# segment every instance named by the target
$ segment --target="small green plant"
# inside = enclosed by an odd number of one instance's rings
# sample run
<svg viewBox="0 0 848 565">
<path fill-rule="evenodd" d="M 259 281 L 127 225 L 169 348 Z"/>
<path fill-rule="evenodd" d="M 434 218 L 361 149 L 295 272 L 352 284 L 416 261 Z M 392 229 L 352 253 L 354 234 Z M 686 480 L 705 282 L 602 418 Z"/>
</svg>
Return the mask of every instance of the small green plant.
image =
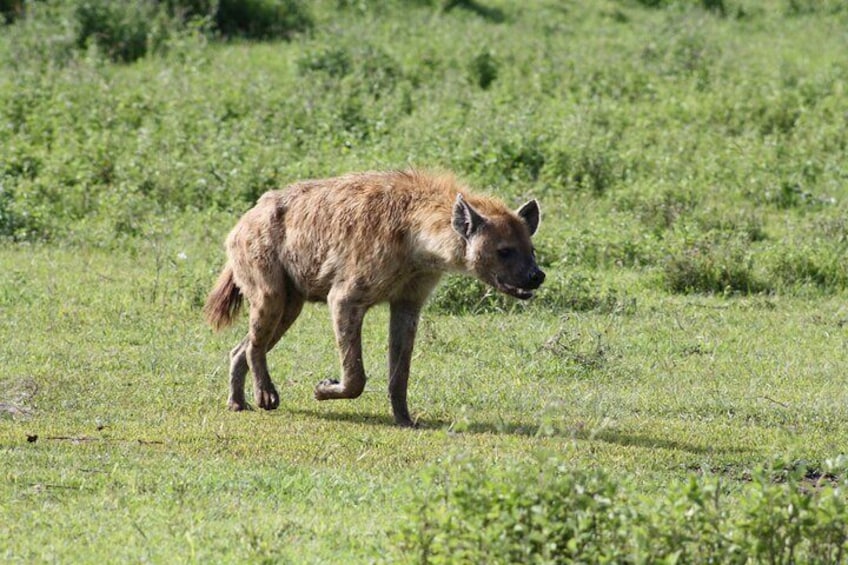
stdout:
<svg viewBox="0 0 848 565">
<path fill-rule="evenodd" d="M 492 313 L 514 313 L 529 309 L 542 309 L 553 312 L 577 312 L 596 311 L 610 313 L 623 313 L 631 311 L 635 305 L 634 300 L 623 293 L 604 288 L 592 276 L 577 272 L 562 273 L 558 267 L 548 277 L 533 299 L 525 302 L 508 297 L 474 279 L 464 276 L 450 276 L 438 287 L 428 305 L 429 310 L 439 313 L 457 315 Z"/>
<path fill-rule="evenodd" d="M 298 61 L 298 67 L 302 75 L 311 72 L 323 72 L 329 77 L 338 79 L 347 75 L 353 70 L 353 63 L 352 58 L 349 52 L 346 48 L 340 46 L 324 47 L 313 52 L 306 52 Z"/>
<path fill-rule="evenodd" d="M 498 62 L 493 54 L 487 49 L 481 52 L 473 58 L 469 66 L 469 71 L 472 82 L 478 85 L 481 89 L 485 90 L 489 89 L 493 82 L 498 78 L 499 66 Z"/>
</svg>

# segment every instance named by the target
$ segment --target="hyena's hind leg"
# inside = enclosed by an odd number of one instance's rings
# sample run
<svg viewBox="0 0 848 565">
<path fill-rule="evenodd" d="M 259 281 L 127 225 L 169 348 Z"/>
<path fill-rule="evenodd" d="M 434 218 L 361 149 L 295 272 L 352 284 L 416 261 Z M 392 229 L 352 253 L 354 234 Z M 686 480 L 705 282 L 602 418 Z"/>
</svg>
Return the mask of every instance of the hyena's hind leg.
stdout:
<svg viewBox="0 0 848 565">
<path fill-rule="evenodd" d="M 246 355 L 246 350 L 248 342 L 247 335 L 230 353 L 230 391 L 227 404 L 229 409 L 235 411 L 239 411 L 247 409 L 248 405 L 245 398 L 244 388 L 246 375 L 249 370 Z"/>
<path fill-rule="evenodd" d="M 251 306 L 251 332 L 230 352 L 230 393 L 228 405 L 231 410 L 242 410 L 247 408 L 244 391 L 245 378 L 249 369 L 248 350 L 254 347 L 251 337 L 254 327 L 254 311 Z M 279 317 L 274 331 L 264 348 L 266 354 L 276 345 L 298 317 L 304 304 L 304 296 L 290 286 L 286 291 L 282 313 Z M 263 366 L 268 379 L 257 378 L 257 374 L 254 370 L 254 395 L 258 406 L 267 409 L 277 408 L 279 404 L 279 398 L 267 370 L 267 360 L 262 360 Z M 272 321 L 267 320 L 269 326 Z"/>
</svg>

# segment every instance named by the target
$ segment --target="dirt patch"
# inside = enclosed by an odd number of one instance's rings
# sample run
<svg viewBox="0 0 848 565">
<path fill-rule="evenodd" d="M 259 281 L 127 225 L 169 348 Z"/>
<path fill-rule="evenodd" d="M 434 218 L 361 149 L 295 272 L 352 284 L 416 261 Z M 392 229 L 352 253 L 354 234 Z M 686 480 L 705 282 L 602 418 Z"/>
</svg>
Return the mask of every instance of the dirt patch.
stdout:
<svg viewBox="0 0 848 565">
<path fill-rule="evenodd" d="M 6 382 L 0 383 L 0 417 L 6 417 L 17 418 L 30 416 L 33 412 L 33 400 L 38 391 L 38 385 L 33 379 L 23 379 L 12 382 Z"/>
</svg>

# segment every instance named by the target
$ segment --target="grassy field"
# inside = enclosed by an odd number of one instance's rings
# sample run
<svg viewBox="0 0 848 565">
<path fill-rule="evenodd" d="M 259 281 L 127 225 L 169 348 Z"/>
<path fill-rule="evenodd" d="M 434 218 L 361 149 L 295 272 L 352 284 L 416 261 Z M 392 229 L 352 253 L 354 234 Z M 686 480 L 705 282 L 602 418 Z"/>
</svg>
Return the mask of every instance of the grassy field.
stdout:
<svg viewBox="0 0 848 565">
<path fill-rule="evenodd" d="M 618 538 L 597 529 L 570 549 L 520 537 L 540 523 L 549 542 L 569 515 L 612 521 L 628 536 L 615 562 L 706 562 L 835 562 L 848 552 L 846 481 L 848 430 L 848 67 L 848 7 L 828 0 L 526 2 L 326 1 L 297 4 L 299 27 L 273 42 L 217 37 L 207 21 L 180 25 L 159 11 L 135 60 L 100 43 L 106 32 L 86 36 L 75 2 L 33 2 L 30 15 L 0 27 L 0 419 L 0 559 L 9 562 L 353 562 L 550 561 L 568 552 L 585 562 L 602 559 L 587 549 Z M 262 191 L 305 177 L 409 166 L 454 170 L 470 183 L 515 205 L 534 195 L 543 205 L 538 250 L 549 281 L 530 305 L 492 296 L 476 283 L 450 277 L 437 291 L 422 320 L 410 381 L 410 407 L 419 429 L 395 429 L 386 393 L 387 311 L 378 307 L 365 319 L 366 393 L 357 401 L 316 403 L 313 385 L 339 371 L 326 307 L 311 304 L 268 360 L 282 397 L 279 411 L 233 414 L 226 410 L 227 355 L 246 325 L 214 335 L 202 322 L 200 309 L 223 261 L 222 238 Z M 514 507 L 546 515 L 543 521 L 505 516 Z M 601 484 L 589 503 L 570 496 L 592 485 Z M 524 545 L 498 553 L 513 536 Z"/>
</svg>

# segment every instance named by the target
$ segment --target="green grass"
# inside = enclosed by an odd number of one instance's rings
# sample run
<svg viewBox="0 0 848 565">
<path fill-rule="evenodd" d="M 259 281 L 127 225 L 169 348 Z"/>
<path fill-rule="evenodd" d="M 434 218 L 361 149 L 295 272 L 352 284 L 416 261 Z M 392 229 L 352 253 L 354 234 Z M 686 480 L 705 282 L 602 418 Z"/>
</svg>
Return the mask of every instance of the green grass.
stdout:
<svg viewBox="0 0 848 565">
<path fill-rule="evenodd" d="M 452 532 L 483 507 L 454 508 L 453 483 L 497 501 L 521 475 L 552 465 L 577 478 L 598 472 L 620 488 L 622 507 L 685 521 L 690 498 L 717 485 L 736 520 L 775 486 L 806 494 L 810 477 L 828 477 L 844 502 L 844 470 L 827 470 L 844 453 L 848 426 L 848 220 L 846 9 L 837 1 L 630 2 L 327 2 L 299 3 L 311 27 L 278 43 L 223 41 L 198 22 L 184 27 L 163 18 L 144 44 L 153 49 L 131 64 L 115 63 L 108 45 L 76 44 L 73 3 L 34 3 L 38 10 L 0 29 L 0 396 L 0 559 L 12 562 L 336 562 L 417 561 L 429 527 Z M 549 280 L 529 305 L 489 295 L 481 286 L 455 277 L 444 282 L 423 316 L 412 369 L 409 404 L 420 429 L 396 429 L 386 395 L 387 311 L 376 307 L 365 320 L 366 393 L 357 401 L 318 403 L 311 398 L 315 383 L 338 374 L 337 358 L 326 308 L 310 304 L 269 360 L 282 400 L 277 412 L 226 412 L 227 353 L 246 326 L 213 335 L 199 311 L 223 261 L 222 238 L 261 192 L 296 179 L 407 165 L 446 168 L 513 205 L 536 196 L 544 213 L 536 248 Z M 751 477 L 777 459 L 808 470 L 800 485 L 775 472 L 763 483 Z M 421 506 L 429 499 L 445 503 L 429 523 Z M 536 484 L 573 489 L 572 483 L 539 478 Z M 481 487 L 467 475 L 492 479 Z"/>
<path fill-rule="evenodd" d="M 842 369 L 847 361 L 844 299 L 749 298 L 669 297 L 646 292 L 631 314 L 580 313 L 562 316 L 538 310 L 510 315 L 424 316 L 409 398 L 422 429 L 412 431 L 393 428 L 385 391 L 386 311 L 378 309 L 366 319 L 366 364 L 372 376 L 364 396 L 355 402 L 315 403 L 310 394 L 316 381 L 336 374 L 336 356 L 324 307 L 311 305 L 270 360 L 283 395 L 278 412 L 233 414 L 226 411 L 226 350 L 239 338 L 237 331 L 214 335 L 198 321 L 197 285 L 215 261 L 200 247 L 181 248 L 170 242 L 141 249 L 133 259 L 104 253 L 37 246 L 1 252 L 4 323 L 0 357 L 6 370 L 1 391 L 28 414 L 0 420 L 3 471 L 3 554 L 16 560 L 253 560 L 266 556 L 297 561 L 370 560 L 390 548 L 422 470 L 464 455 L 499 469 L 553 455 L 575 469 L 598 469 L 635 482 L 640 492 L 662 495 L 669 484 L 691 473 L 712 473 L 734 486 L 755 466 L 777 456 L 817 465 L 843 451 L 848 387 Z"/>
</svg>

